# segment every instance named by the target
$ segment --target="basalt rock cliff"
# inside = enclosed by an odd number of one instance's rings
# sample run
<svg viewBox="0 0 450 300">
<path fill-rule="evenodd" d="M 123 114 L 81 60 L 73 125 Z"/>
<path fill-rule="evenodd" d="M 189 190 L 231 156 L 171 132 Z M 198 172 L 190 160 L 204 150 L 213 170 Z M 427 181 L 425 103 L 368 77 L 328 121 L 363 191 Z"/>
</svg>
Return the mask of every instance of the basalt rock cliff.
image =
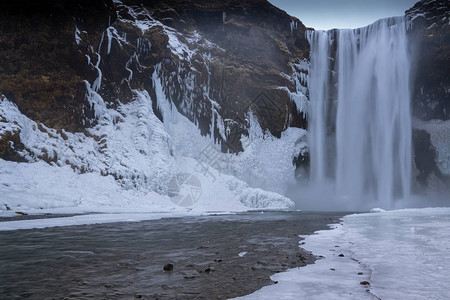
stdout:
<svg viewBox="0 0 450 300">
<path fill-rule="evenodd" d="M 182 114 L 198 125 L 204 135 L 212 133 L 219 142 L 227 138 L 218 131 L 218 119 L 236 136 L 229 140 L 238 141 L 245 128 L 245 114 L 253 107 L 263 128 L 278 137 L 288 126 L 306 128 L 305 107 L 299 107 L 305 100 L 297 91 L 307 84 L 298 74 L 307 72 L 299 63 L 308 56 L 309 46 L 305 38 L 305 27 L 301 22 L 263 0 L 241 1 L 137 1 L 133 0 L 119 1 L 100 0 L 86 1 L 40 1 L 20 0 L 0 3 L 0 91 L 7 98 L 15 103 L 21 112 L 32 120 L 58 130 L 87 133 L 85 129 L 92 127 L 97 121 L 95 104 L 90 103 L 91 89 L 100 95 L 108 107 L 116 107 L 118 103 L 127 103 L 133 99 L 133 89 L 143 89 L 154 95 L 152 76 L 156 71 L 161 78 L 166 95 Z M 23 149 L 13 132 L 1 137 L 1 158 L 20 159 L 6 143 L 16 138 L 15 146 Z M 238 142 L 223 143 L 224 150 L 239 152 L 242 148 Z M 272 111 L 258 109 L 258 100 L 263 105 L 277 108 Z M 156 103 L 153 110 L 158 111 Z"/>
<path fill-rule="evenodd" d="M 450 181 L 450 2 L 445 0 L 425 0 L 417 3 L 405 13 L 409 24 L 409 34 L 414 64 L 413 71 L 412 113 L 415 119 L 414 124 L 413 139 L 415 159 L 417 169 L 416 180 L 423 185 L 431 185 L 441 189 L 448 188 Z"/>
</svg>

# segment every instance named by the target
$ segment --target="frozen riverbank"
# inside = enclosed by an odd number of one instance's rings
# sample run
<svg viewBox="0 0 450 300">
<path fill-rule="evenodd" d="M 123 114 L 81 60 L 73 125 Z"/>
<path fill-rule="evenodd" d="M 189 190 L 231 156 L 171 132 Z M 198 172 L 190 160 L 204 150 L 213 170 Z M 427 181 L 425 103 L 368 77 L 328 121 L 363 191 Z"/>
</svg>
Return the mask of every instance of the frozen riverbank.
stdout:
<svg viewBox="0 0 450 300">
<path fill-rule="evenodd" d="M 322 255 L 324 259 L 319 260 L 314 264 L 275 275 L 270 278 L 279 282 L 276 286 L 265 287 L 244 299 L 286 299 L 426 299 L 448 299 L 448 279 L 450 275 L 450 208 L 427 208 L 425 209 L 411 209 L 344 216 L 342 224 L 333 226 L 333 230 L 321 231 L 314 235 L 306 237 L 305 244 L 301 246 L 315 255 Z"/>
</svg>

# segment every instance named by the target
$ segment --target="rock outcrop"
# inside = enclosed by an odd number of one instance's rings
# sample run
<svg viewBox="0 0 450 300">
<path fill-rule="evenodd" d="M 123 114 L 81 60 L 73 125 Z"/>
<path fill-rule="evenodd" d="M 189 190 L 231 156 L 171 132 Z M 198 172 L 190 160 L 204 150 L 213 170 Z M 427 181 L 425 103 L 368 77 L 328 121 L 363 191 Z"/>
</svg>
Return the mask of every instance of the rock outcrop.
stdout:
<svg viewBox="0 0 450 300">
<path fill-rule="evenodd" d="M 413 113 L 415 117 L 425 121 L 433 119 L 437 119 L 446 120 L 450 119 L 450 9 L 450 5 L 449 1 L 443 0 L 424 0 L 415 4 L 410 10 L 406 11 L 406 15 L 409 21 L 411 41 L 415 51 L 416 63 L 414 70 Z"/>
<path fill-rule="evenodd" d="M 446 0 L 424 0 L 417 3 L 410 9 L 406 13 L 409 25 L 409 32 L 415 64 L 413 70 L 414 89 L 412 95 L 412 112 L 415 117 L 413 139 L 414 143 L 415 165 L 418 171 L 417 181 L 423 185 L 438 186 L 438 189 L 447 189 L 450 185 L 450 47 L 450 3 Z"/>
</svg>

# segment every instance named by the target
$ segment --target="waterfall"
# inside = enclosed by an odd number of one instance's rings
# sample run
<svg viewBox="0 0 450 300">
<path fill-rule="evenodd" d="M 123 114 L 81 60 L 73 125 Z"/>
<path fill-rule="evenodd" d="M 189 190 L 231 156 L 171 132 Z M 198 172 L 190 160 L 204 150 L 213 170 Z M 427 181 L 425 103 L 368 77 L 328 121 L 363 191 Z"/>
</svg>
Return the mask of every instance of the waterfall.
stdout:
<svg viewBox="0 0 450 300">
<path fill-rule="evenodd" d="M 366 28 L 308 32 L 308 37 L 311 47 L 311 63 L 309 88 L 311 108 L 309 124 L 311 169 L 310 180 L 317 184 L 330 180 L 334 182 L 337 198 L 344 202 L 361 202 L 367 199 L 375 201 L 385 208 L 391 208 L 396 198 L 408 198 L 410 190 L 412 155 L 411 151 L 410 74 L 410 63 L 405 21 L 403 16 L 379 20 Z"/>
</svg>

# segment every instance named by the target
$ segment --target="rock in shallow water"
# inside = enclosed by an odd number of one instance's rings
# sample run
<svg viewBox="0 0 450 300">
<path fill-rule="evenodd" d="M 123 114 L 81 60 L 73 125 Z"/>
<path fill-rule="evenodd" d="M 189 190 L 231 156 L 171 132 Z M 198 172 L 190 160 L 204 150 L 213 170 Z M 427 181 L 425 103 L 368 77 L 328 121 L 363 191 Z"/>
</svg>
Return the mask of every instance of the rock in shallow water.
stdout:
<svg viewBox="0 0 450 300">
<path fill-rule="evenodd" d="M 174 265 L 170 263 L 165 265 L 164 264 L 163 270 L 166 271 L 172 271 L 174 266 L 172 266 Z"/>
</svg>

